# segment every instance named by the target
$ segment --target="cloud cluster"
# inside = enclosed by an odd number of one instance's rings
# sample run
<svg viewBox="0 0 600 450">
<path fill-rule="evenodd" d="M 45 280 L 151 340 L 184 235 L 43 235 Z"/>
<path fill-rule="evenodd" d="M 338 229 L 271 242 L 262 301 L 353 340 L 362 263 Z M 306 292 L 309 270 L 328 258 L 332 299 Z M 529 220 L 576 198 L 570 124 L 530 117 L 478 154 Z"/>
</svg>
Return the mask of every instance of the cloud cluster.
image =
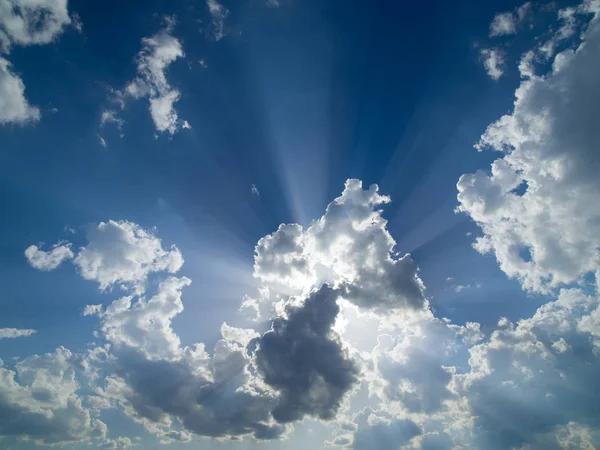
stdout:
<svg viewBox="0 0 600 450">
<path fill-rule="evenodd" d="M 259 299 L 245 301 L 270 316 L 270 330 L 263 332 L 222 324 L 218 341 L 211 350 L 201 343 L 183 345 L 172 323 L 184 310 L 183 293 L 192 280 L 176 275 L 184 261 L 177 247 L 165 249 L 155 233 L 128 221 L 107 221 L 88 228 L 87 243 L 76 252 L 63 242 L 47 252 L 32 245 L 25 253 L 32 266 L 46 271 L 71 258 L 83 278 L 96 282 L 103 292 L 116 286 L 126 292 L 107 305 L 87 305 L 82 314 L 98 317 L 97 343 L 79 356 L 60 348 L 54 354 L 27 358 L 11 370 L 0 367 L 0 435 L 27 438 L 41 443 L 86 442 L 125 447 L 134 442 L 127 438 L 107 438 L 107 427 L 98 418 L 101 410 L 117 408 L 166 443 L 191 441 L 194 435 L 222 439 L 281 439 L 289 435 L 295 422 L 310 419 L 329 421 L 337 435 L 326 444 L 355 449 L 448 449 L 453 448 L 524 449 L 594 448 L 600 438 L 600 398 L 595 394 L 600 365 L 600 303 L 597 287 L 589 284 L 590 273 L 598 278 L 600 234 L 597 128 L 599 97 L 600 18 L 593 15 L 577 48 L 556 54 L 550 72 L 541 77 L 531 71 L 518 88 L 513 112 L 489 126 L 477 147 L 501 152 L 489 171 L 463 175 L 457 184 L 459 208 L 481 226 L 482 234 L 474 245 L 480 251 L 493 253 L 507 275 L 519 279 L 524 289 L 550 295 L 533 316 L 513 323 L 502 317 L 486 337 L 478 323 L 454 324 L 431 310 L 414 260 L 399 253 L 380 208 L 391 201 L 374 185 L 365 190 L 359 180 L 348 180 L 341 195 L 329 204 L 324 214 L 305 228 L 297 224 L 281 224 L 276 231 L 260 239 L 255 249 L 254 276 L 259 280 Z M 351 348 L 347 335 L 358 333 L 369 350 Z M 82 396 L 76 371 L 86 376 L 92 394 Z M 156 287 L 147 287 L 150 274 L 157 278 Z M 580 7 L 590 12 L 594 1 Z M 146 89 L 143 76 L 137 89 Z"/>
<path fill-rule="evenodd" d="M 541 292 L 577 281 L 588 272 L 597 272 L 599 265 L 600 225 L 600 184 L 597 172 L 600 165 L 600 154 L 597 147 L 600 134 L 592 118 L 599 114 L 600 90 L 598 56 L 600 49 L 600 23 L 596 14 L 589 24 L 581 44 L 574 50 L 566 50 L 556 55 L 550 73 L 523 80 L 516 92 L 514 110 L 489 126 L 478 145 L 479 150 L 490 148 L 501 153 L 501 157 L 494 161 L 490 171 L 463 175 L 458 182 L 460 209 L 480 225 L 484 235 L 477 239 L 475 248 L 482 253 L 493 253 L 506 274 L 520 280 L 526 290 Z"/>
<path fill-rule="evenodd" d="M 0 366 L 0 436 L 20 438 L 25 438 L 41 445 L 61 444 L 96 439 L 102 441 L 105 437 L 106 426 L 100 421 L 91 417 L 90 412 L 83 404 L 82 399 L 78 394 L 79 384 L 75 375 L 76 355 L 61 347 L 51 354 L 30 357 L 18 363 L 14 371 Z"/>
</svg>

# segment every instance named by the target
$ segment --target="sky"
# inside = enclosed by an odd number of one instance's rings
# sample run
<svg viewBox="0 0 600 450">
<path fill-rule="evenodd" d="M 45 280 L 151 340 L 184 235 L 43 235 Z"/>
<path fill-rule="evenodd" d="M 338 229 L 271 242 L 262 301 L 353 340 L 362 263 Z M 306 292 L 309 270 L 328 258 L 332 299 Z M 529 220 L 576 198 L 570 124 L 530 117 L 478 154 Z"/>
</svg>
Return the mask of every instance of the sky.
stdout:
<svg viewBox="0 0 600 450">
<path fill-rule="evenodd" d="M 0 0 L 0 335 L 0 448 L 10 450 L 49 448 L 269 450 L 273 449 L 436 450 L 459 449 L 571 450 L 600 448 L 600 281 L 600 126 L 600 4 L 599 0 L 538 2 L 490 1 L 441 2 L 282 0 L 194 0 L 152 1 Z"/>
</svg>

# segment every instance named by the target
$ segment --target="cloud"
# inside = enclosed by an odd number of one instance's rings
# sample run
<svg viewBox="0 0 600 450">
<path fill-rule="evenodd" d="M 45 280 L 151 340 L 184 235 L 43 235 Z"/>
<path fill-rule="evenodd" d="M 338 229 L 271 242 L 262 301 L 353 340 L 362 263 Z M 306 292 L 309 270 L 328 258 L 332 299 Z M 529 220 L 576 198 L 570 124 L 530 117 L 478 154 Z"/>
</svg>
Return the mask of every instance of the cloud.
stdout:
<svg viewBox="0 0 600 450">
<path fill-rule="evenodd" d="M 348 355 L 339 338 L 331 330 L 340 309 L 336 302 L 340 293 L 323 284 L 319 290 L 310 294 L 301 307 L 287 307 L 287 318 L 282 317 L 275 319 L 271 330 L 255 341 L 258 348 L 254 354 L 256 366 L 265 383 L 277 390 L 279 394 L 277 403 L 272 412 L 274 418 L 279 422 L 290 422 L 300 420 L 306 416 L 318 417 L 325 420 L 333 419 L 345 395 L 357 381 L 359 370 Z"/>
<path fill-rule="evenodd" d="M 484 67 L 488 76 L 494 80 L 498 80 L 504 73 L 505 61 L 505 54 L 503 50 L 496 48 L 492 48 L 490 49 L 481 49 L 480 56 L 483 62 Z"/>
<path fill-rule="evenodd" d="M 600 112 L 600 85 L 598 57 L 600 50 L 600 23 L 596 15 L 591 21 L 578 48 L 561 52 L 554 59 L 551 71 L 544 76 L 533 76 L 522 81 L 515 94 L 514 110 L 489 126 L 476 147 L 480 150 L 490 148 L 501 153 L 493 163 L 490 171 L 463 175 L 458 182 L 459 211 L 466 212 L 481 228 L 484 234 L 476 240 L 475 248 L 482 253 L 493 253 L 504 272 L 512 278 L 517 278 L 527 290 L 541 292 L 578 281 L 582 275 L 598 271 L 600 240 L 600 182 L 597 176 L 600 160 L 597 143 L 600 139 L 600 132 L 593 122 Z"/>
<path fill-rule="evenodd" d="M 504 12 L 496 15 L 490 25 L 490 37 L 500 36 L 505 35 L 516 34 L 516 25 L 517 19 L 512 12 Z"/>
<path fill-rule="evenodd" d="M 29 246 L 25 251 L 25 255 L 30 265 L 38 270 L 47 271 L 54 270 L 64 261 L 72 259 L 74 255 L 71 249 L 71 244 L 67 242 L 62 244 L 62 242 L 54 245 L 50 251 L 46 252 L 34 245 Z"/>
<path fill-rule="evenodd" d="M 397 450 L 401 448 L 415 437 L 420 435 L 422 431 L 420 427 L 412 421 L 407 419 L 398 419 L 383 411 L 375 411 L 368 407 L 355 415 L 354 420 L 356 423 L 357 429 L 353 434 L 339 437 L 333 442 L 334 445 L 347 447 L 356 450 Z"/>
<path fill-rule="evenodd" d="M 148 97 L 149 101 L 149 110 L 157 132 L 167 132 L 172 135 L 183 126 L 173 105 L 180 99 L 180 92 L 171 86 L 166 77 L 167 70 L 171 63 L 184 56 L 183 48 L 179 40 L 171 35 L 172 28 L 174 23 L 173 19 L 168 19 L 166 28 L 151 37 L 142 39 L 142 48 L 137 56 L 137 77 L 126 86 L 124 94 L 120 92 L 117 96 L 120 101 L 124 101 L 123 96 L 128 96 L 136 99 Z"/>
<path fill-rule="evenodd" d="M 14 44 L 22 46 L 48 44 L 57 39 L 67 25 L 71 23 L 67 7 L 67 0 L 0 0 L 0 53 L 8 54 Z M 30 105 L 25 96 L 25 87 L 21 78 L 12 71 L 10 62 L 0 55 L 0 125 L 11 123 L 23 125 L 38 121 L 40 117 L 40 112 L 38 108 Z"/>
<path fill-rule="evenodd" d="M 0 328 L 0 339 L 12 339 L 22 337 L 29 337 L 38 332 L 32 329 L 26 329 L 4 328 Z"/>
<path fill-rule="evenodd" d="M 115 124 L 118 130 L 121 131 L 124 124 L 124 120 L 119 117 L 117 111 L 109 109 L 102 111 L 101 116 L 100 127 L 104 127 L 109 124 Z"/>
<path fill-rule="evenodd" d="M 9 61 L 0 56 L 0 124 L 14 123 L 21 124 L 25 124 L 38 121 L 40 116 L 39 109 L 29 104 L 25 96 L 25 87 L 23 82 L 20 77 L 11 71 L 11 65 Z"/>
<path fill-rule="evenodd" d="M 210 26 L 207 31 L 207 33 L 210 37 L 216 41 L 220 40 L 227 35 L 228 31 L 225 25 L 225 20 L 229 14 L 228 10 L 216 0 L 205 0 L 211 16 L 211 22 Z"/>
<path fill-rule="evenodd" d="M 76 357 L 69 351 L 61 347 L 56 352 L 40 356 L 32 356 L 18 363 L 15 371 L 4 368 L 0 365 L 0 437 L 10 436 L 30 440 L 40 445 L 49 445 L 64 444 L 105 438 L 101 431 L 107 427 L 100 421 L 91 417 L 89 410 L 84 407 L 82 399 L 78 394 L 79 386 L 75 374 Z"/>
<path fill-rule="evenodd" d="M 108 145 L 106 141 L 103 137 L 98 134 L 96 134 L 96 136 L 100 145 L 104 148 L 107 148 Z"/>
<path fill-rule="evenodd" d="M 132 289 L 139 293 L 143 291 L 147 276 L 152 272 L 165 271 L 176 273 L 183 264 L 183 258 L 179 250 L 174 246 L 167 250 L 163 249 L 161 240 L 152 233 L 131 222 L 110 220 L 88 228 L 87 233 L 88 244 L 80 249 L 73 263 L 78 266 L 81 276 L 86 279 L 96 281 L 102 291 L 118 284 L 121 288 Z"/>
<path fill-rule="evenodd" d="M 585 295 L 580 289 L 562 290 L 558 299 L 542 306 L 531 318 L 522 320 L 516 325 L 503 319 L 488 341 L 470 348 L 470 373 L 456 376 L 456 391 L 468 399 L 471 413 L 475 420 L 475 446 L 486 448 L 521 448 L 524 444 L 535 443 L 540 436 L 550 434 L 554 440 L 563 426 L 573 423 L 584 425 L 597 424 L 600 416 L 597 406 L 600 399 L 594 394 L 597 377 L 600 372 L 600 362 L 595 339 L 600 331 L 599 327 L 586 325 L 597 311 L 600 304 L 597 297 Z"/>
<path fill-rule="evenodd" d="M 258 189 L 255 184 L 251 184 L 250 187 L 250 188 L 252 195 L 259 197 L 260 197 L 260 193 Z"/>
<path fill-rule="evenodd" d="M 495 37 L 517 34 L 517 27 L 527 18 L 531 11 L 532 7 L 532 3 L 528 2 L 515 9 L 515 12 L 507 12 L 496 14 L 489 27 L 489 37 Z"/>
<path fill-rule="evenodd" d="M 0 5 L 0 28 L 12 43 L 19 45 L 34 45 L 47 44 L 54 41 L 63 31 L 64 27 L 71 23 L 71 19 L 68 13 L 67 0 L 1 0 Z"/>
<path fill-rule="evenodd" d="M 375 184 L 364 191 L 361 180 L 348 180 L 341 195 L 328 205 L 325 215 L 315 221 L 305 230 L 298 224 L 282 224 L 276 232 L 261 239 L 255 249 L 254 275 L 267 287 L 271 295 L 281 294 L 286 295 L 305 293 L 324 282 L 343 289 L 343 297 L 362 308 L 382 313 L 392 310 L 423 310 L 427 304 L 424 294 L 424 286 L 417 274 L 417 266 L 408 254 L 401 256 L 394 250 L 396 243 L 386 228 L 387 223 L 378 207 L 391 201 L 389 197 L 378 194 L 378 188 Z"/>
</svg>

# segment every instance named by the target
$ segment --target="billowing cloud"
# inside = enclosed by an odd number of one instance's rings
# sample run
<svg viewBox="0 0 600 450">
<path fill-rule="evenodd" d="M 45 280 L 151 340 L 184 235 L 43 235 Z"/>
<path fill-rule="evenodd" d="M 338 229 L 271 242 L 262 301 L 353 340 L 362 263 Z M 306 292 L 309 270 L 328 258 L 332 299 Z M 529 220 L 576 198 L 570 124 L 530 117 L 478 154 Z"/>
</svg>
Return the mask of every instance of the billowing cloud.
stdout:
<svg viewBox="0 0 600 450">
<path fill-rule="evenodd" d="M 174 21 L 170 19 L 166 28 L 151 37 L 142 39 L 142 48 L 137 56 L 137 77 L 126 86 L 125 93 L 118 96 L 122 102 L 124 95 L 137 99 L 145 97 L 149 98 L 149 110 L 157 132 L 167 132 L 172 135 L 183 126 L 173 105 L 179 100 L 180 95 L 179 91 L 171 86 L 167 79 L 166 74 L 169 65 L 179 58 L 184 56 L 183 48 L 179 40 L 171 34 Z"/>
<path fill-rule="evenodd" d="M 37 331 L 33 329 L 27 329 L 5 328 L 0 328 L 0 339 L 12 339 L 22 337 L 29 337 L 35 334 Z"/>
<path fill-rule="evenodd" d="M 357 428 L 355 432 L 337 437 L 331 444 L 356 450 L 397 450 L 404 447 L 409 441 L 422 433 L 421 428 L 414 422 L 408 419 L 403 419 L 397 418 L 383 411 L 374 411 L 369 406 L 355 415 L 354 420 Z"/>
<path fill-rule="evenodd" d="M 93 438 L 101 440 L 105 438 L 106 427 L 100 420 L 92 418 L 89 410 L 84 407 L 81 396 L 78 395 L 79 386 L 75 374 L 76 356 L 64 348 L 58 348 L 55 353 L 29 357 L 17 364 L 15 371 L 4 368 L 0 365 L 0 437 L 10 436 L 33 441 L 41 445 L 49 445 L 88 441 Z"/>
<path fill-rule="evenodd" d="M 80 249 L 74 261 L 78 267 L 83 278 L 97 282 L 101 290 L 105 290 L 117 284 L 122 287 L 131 288 L 138 292 L 143 291 L 145 282 L 148 275 L 153 272 L 164 271 L 175 273 L 180 269 L 183 263 L 183 258 L 179 250 L 174 246 L 167 250 L 163 249 L 161 240 L 152 233 L 131 222 L 110 220 L 88 228 L 87 233 L 88 244 Z"/>
<path fill-rule="evenodd" d="M 423 309 L 427 303 L 424 294 L 424 286 L 417 274 L 417 265 L 408 254 L 400 256 L 394 249 L 396 243 L 386 228 L 387 223 L 378 207 L 389 202 L 390 198 L 379 194 L 377 184 L 364 191 L 360 180 L 347 180 L 343 194 L 328 205 L 325 215 L 304 230 L 299 224 L 282 224 L 276 232 L 261 239 L 256 247 L 254 276 L 261 280 L 273 295 L 281 294 L 285 295 L 305 293 L 324 281 L 343 290 L 343 297 L 366 309 L 381 312 L 397 309 Z"/>
<path fill-rule="evenodd" d="M 557 300 L 540 307 L 533 317 L 521 321 L 515 325 L 504 319 L 489 340 L 470 349 L 470 372 L 455 378 L 457 393 L 468 399 L 471 414 L 476 418 L 474 441 L 476 447 L 493 449 L 520 448 L 526 444 L 534 444 L 543 437 L 547 445 L 548 440 L 556 442 L 565 427 L 572 423 L 578 426 L 597 426 L 600 420 L 599 400 L 595 387 L 600 369 L 597 338 L 600 334 L 600 328 L 594 318 L 598 313 L 600 303 L 598 298 L 584 294 L 580 289 L 562 290 Z M 541 445 L 533 448 L 551 448 Z"/>
<path fill-rule="evenodd" d="M 477 239 L 475 247 L 478 251 L 495 255 L 503 271 L 511 277 L 517 278 L 527 290 L 542 292 L 577 281 L 586 273 L 598 271 L 600 257 L 600 182 L 597 173 L 600 166 L 598 147 L 600 132 L 593 119 L 600 113 L 600 69 L 598 56 L 600 52 L 600 22 L 596 14 L 591 21 L 578 48 L 566 50 L 556 55 L 550 72 L 544 76 L 534 76 L 522 81 L 516 92 L 514 110 L 489 126 L 477 147 L 482 150 L 490 148 L 501 153 L 499 159 L 493 162 L 490 172 L 480 171 L 462 176 L 458 183 L 459 210 L 466 213 L 480 225 L 484 235 Z"/>
<path fill-rule="evenodd" d="M 72 259 L 74 255 L 71 249 L 71 243 L 67 243 L 61 242 L 54 245 L 50 251 L 44 251 L 34 245 L 29 246 L 25 251 L 25 255 L 31 266 L 39 270 L 46 271 L 54 270 L 64 261 Z"/>
</svg>

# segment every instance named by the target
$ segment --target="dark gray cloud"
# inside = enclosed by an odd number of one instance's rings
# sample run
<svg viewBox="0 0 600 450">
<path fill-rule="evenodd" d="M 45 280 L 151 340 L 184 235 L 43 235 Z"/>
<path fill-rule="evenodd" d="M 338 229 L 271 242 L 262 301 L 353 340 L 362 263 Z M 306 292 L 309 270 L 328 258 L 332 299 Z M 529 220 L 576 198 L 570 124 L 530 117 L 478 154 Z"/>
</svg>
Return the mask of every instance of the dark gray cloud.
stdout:
<svg viewBox="0 0 600 450">
<path fill-rule="evenodd" d="M 341 404 L 343 397 L 357 381 L 359 370 L 342 346 L 339 337 L 332 332 L 332 327 L 339 312 L 337 301 L 339 292 L 324 284 L 319 290 L 311 293 L 301 307 L 287 307 L 287 318 L 278 318 L 274 320 L 272 329 L 255 342 L 257 349 L 254 354 L 256 367 L 266 383 L 278 391 L 279 395 L 277 403 L 272 412 L 274 418 L 280 422 L 290 422 L 299 420 L 306 416 L 316 417 L 326 420 L 334 417 Z"/>
</svg>

